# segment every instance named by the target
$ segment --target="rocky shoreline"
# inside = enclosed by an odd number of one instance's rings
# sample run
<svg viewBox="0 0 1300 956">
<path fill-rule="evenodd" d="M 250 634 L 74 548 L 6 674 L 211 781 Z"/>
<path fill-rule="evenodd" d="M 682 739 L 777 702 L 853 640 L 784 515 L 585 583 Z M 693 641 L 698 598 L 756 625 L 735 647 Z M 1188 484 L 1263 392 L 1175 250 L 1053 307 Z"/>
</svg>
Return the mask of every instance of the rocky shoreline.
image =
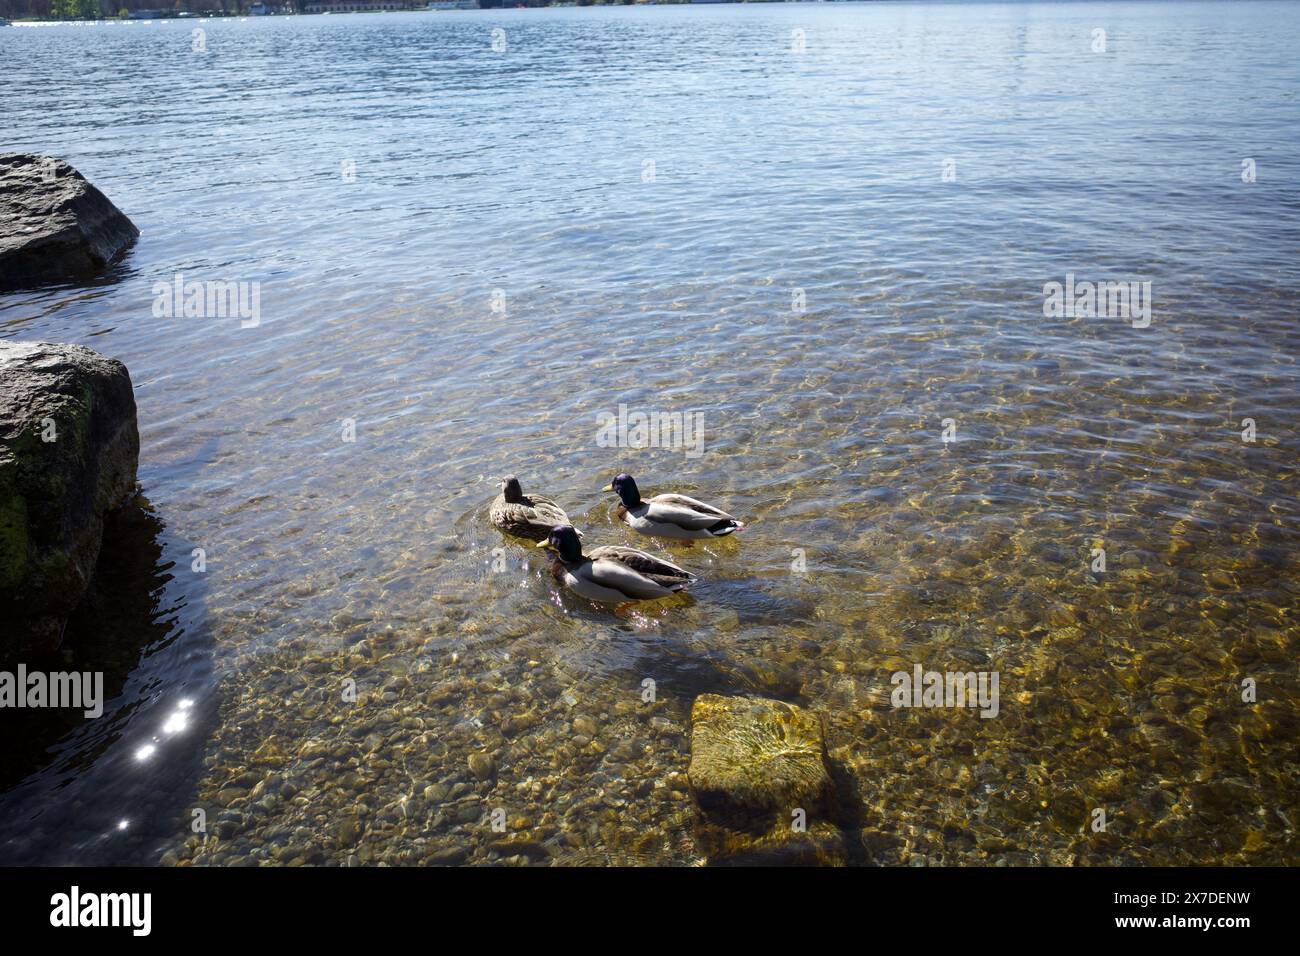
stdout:
<svg viewBox="0 0 1300 956">
<path fill-rule="evenodd" d="M 106 516 L 128 498 L 135 488 L 139 441 L 132 381 L 124 365 L 81 345 L 0 341 L 0 615 L 8 624 L 0 635 L 0 662 L 47 656 L 59 650 L 67 620 L 80 603 L 96 570 Z M 133 223 L 75 169 L 60 159 L 30 154 L 0 154 L 0 292 L 95 276 L 120 255 L 140 233 Z"/>
</svg>

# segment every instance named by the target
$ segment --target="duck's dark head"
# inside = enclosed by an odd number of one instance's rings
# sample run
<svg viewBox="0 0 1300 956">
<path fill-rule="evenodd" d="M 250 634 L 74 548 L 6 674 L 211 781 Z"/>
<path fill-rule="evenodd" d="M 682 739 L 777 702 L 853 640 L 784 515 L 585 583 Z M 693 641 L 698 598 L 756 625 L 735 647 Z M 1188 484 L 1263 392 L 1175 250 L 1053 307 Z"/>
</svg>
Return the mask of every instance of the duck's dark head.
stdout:
<svg viewBox="0 0 1300 956">
<path fill-rule="evenodd" d="M 618 494 L 625 507 L 632 508 L 638 506 L 641 502 L 639 490 L 633 477 L 625 472 L 617 476 L 605 490 Z"/>
<path fill-rule="evenodd" d="M 581 544 L 578 533 L 575 528 L 569 525 L 560 525 L 553 528 L 549 537 L 538 544 L 537 548 L 549 548 L 557 552 L 562 560 L 572 562 L 581 560 L 582 556 Z"/>
<path fill-rule="evenodd" d="M 521 485 L 517 477 L 513 475 L 508 475 L 501 479 L 504 498 L 507 503 L 518 503 L 522 501 L 523 495 Z"/>
</svg>

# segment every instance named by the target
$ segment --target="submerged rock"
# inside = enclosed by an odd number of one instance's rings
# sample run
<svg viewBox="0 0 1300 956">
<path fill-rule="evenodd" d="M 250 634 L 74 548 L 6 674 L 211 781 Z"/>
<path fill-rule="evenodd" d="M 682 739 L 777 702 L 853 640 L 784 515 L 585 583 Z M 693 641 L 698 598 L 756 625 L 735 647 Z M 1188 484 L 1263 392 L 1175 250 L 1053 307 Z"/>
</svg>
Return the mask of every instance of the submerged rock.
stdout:
<svg viewBox="0 0 1300 956">
<path fill-rule="evenodd" d="M 140 234 L 135 224 L 74 168 L 62 160 L 30 154 L 4 154 L 0 156 L 0 292 L 32 287 L 56 281 L 89 277 L 101 272 Z"/>
<path fill-rule="evenodd" d="M 798 807 L 811 816 L 825 812 L 831 785 L 826 766 L 822 720 L 815 712 L 774 700 L 723 697 L 706 693 L 695 700 L 692 709 L 691 759 L 688 774 L 691 789 L 702 812 L 732 818 L 765 819 L 780 812 L 784 817 Z"/>
<path fill-rule="evenodd" d="M 834 864 L 843 861 L 843 840 L 839 829 L 827 820 L 833 812 L 834 792 L 827 766 L 823 722 L 817 713 L 775 700 L 725 697 L 708 694 L 696 698 L 692 710 L 691 758 L 688 773 L 689 784 L 700 813 L 697 823 L 697 840 L 711 863 L 743 864 L 776 863 Z"/>
<path fill-rule="evenodd" d="M 493 777 L 496 771 L 495 763 L 490 754 L 475 753 L 468 756 L 468 765 L 471 772 L 478 781 L 488 781 Z"/>
<path fill-rule="evenodd" d="M 10 661 L 57 650 L 68 615 L 78 606 L 94 571 L 102 541 L 104 516 L 128 497 L 135 487 L 139 445 L 134 397 L 129 373 L 123 365 L 80 345 L 0 342 L 0 623 L 0 660 Z"/>
</svg>

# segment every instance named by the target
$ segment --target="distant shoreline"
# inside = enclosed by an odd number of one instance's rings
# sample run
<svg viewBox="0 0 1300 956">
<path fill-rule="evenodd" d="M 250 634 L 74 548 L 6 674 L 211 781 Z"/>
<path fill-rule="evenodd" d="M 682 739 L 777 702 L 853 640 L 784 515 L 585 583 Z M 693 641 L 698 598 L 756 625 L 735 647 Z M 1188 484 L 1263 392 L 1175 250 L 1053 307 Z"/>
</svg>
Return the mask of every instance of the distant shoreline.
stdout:
<svg viewBox="0 0 1300 956">
<path fill-rule="evenodd" d="M 127 12 L 124 7 L 117 16 L 83 17 L 60 17 L 0 16 L 0 24 L 17 25 L 83 24 L 184 19 L 237 19 L 384 13 L 436 13 L 475 10 L 499 10 L 568 7 L 595 7 L 756 3 L 771 4 L 853 3 L 856 0 L 581 0 L 558 0 L 518 3 L 499 0 L 481 0 L 474 6 L 461 6 L 452 0 L 436 5 L 437 0 L 426 5 L 412 3 L 399 9 L 393 8 L 404 0 L 393 0 L 388 8 L 378 4 L 373 9 L 349 9 L 313 10 L 267 9 L 265 4 L 246 4 L 237 10 L 204 11 L 143 9 Z M 342 0 L 336 6 L 354 5 Z"/>
</svg>

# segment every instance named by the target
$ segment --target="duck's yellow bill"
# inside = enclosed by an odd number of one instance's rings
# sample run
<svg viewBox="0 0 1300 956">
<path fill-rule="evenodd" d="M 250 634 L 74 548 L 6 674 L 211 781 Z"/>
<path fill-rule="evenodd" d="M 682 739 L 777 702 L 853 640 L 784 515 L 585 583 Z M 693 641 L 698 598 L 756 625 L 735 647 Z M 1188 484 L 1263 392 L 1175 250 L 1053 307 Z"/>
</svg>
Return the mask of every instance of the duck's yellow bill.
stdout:
<svg viewBox="0 0 1300 956">
<path fill-rule="evenodd" d="M 611 493 L 615 490 L 612 481 L 610 484 L 604 487 L 601 491 Z"/>
<path fill-rule="evenodd" d="M 542 549 L 550 547 L 550 540 L 543 540 L 535 545 L 535 549 Z"/>
</svg>

